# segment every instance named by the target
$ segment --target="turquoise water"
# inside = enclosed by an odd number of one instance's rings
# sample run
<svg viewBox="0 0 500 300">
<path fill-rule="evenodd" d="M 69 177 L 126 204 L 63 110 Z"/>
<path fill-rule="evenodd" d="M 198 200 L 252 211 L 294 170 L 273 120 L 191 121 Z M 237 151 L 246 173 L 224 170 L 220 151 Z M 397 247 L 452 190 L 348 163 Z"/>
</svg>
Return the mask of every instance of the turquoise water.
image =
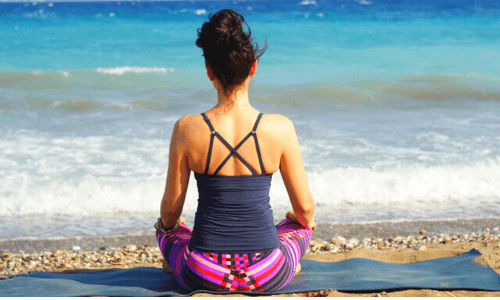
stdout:
<svg viewBox="0 0 500 300">
<path fill-rule="evenodd" d="M 318 207 L 317 220 L 323 223 L 366 222 L 433 219 L 482 218 L 500 214 L 500 56 L 500 5 L 494 1 L 338 1 L 304 1 L 86 2 L 0 3 L 0 173 L 3 183 L 0 187 L 0 239 L 31 237 L 99 236 L 150 232 L 157 215 L 168 165 L 168 145 L 173 125 L 182 115 L 199 113 L 215 105 L 215 92 L 206 77 L 201 52 L 195 45 L 196 31 L 212 12 L 227 7 L 238 10 L 245 16 L 256 42 L 269 46 L 260 60 L 257 76 L 252 80 L 250 94 L 253 105 L 264 113 L 281 113 L 293 120 L 298 134 L 310 186 Z M 271 192 L 271 202 L 277 221 L 291 207 L 280 176 L 276 173 Z M 184 211 L 188 223 L 193 224 L 197 193 L 192 177 Z"/>
</svg>

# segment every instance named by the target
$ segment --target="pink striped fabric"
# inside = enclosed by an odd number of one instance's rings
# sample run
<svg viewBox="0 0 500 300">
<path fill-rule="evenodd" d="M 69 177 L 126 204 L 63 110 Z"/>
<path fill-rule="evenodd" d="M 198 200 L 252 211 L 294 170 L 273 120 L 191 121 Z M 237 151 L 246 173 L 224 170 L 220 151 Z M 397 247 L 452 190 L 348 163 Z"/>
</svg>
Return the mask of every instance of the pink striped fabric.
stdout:
<svg viewBox="0 0 500 300">
<path fill-rule="evenodd" d="M 304 255 L 309 243 L 311 235 L 311 229 L 306 229 L 286 218 L 276 226 L 281 244 L 279 248 L 269 252 L 253 253 L 243 253 L 231 254 L 199 252 L 193 249 L 189 249 L 188 245 L 192 230 L 183 223 L 173 232 L 167 235 L 157 230 L 156 234 L 159 246 L 167 263 L 172 269 L 175 277 L 179 284 L 189 290 L 240 291 L 265 292 L 274 291 L 283 287 L 291 281 L 300 260 Z"/>
</svg>

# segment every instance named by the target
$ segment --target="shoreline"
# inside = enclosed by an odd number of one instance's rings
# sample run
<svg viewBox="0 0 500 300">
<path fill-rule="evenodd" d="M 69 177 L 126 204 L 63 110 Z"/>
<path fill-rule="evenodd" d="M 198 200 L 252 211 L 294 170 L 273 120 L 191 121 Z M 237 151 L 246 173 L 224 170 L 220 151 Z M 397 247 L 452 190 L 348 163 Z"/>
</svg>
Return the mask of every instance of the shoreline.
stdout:
<svg viewBox="0 0 500 300">
<path fill-rule="evenodd" d="M 389 222 L 377 224 L 347 224 L 337 227 L 330 224 L 321 224 L 325 231 L 313 236 L 303 260 L 313 260 L 327 262 L 336 262 L 354 258 L 364 258 L 386 262 L 403 264 L 459 255 L 477 249 L 482 255 L 476 258 L 475 262 L 492 268 L 500 276 L 500 231 L 498 227 L 482 231 L 477 231 L 477 225 L 486 226 L 498 224 L 498 219 L 494 220 L 471 220 L 431 222 L 430 230 L 414 227 L 421 225 L 421 221 L 406 222 L 405 227 L 397 222 L 400 234 L 391 236 L 383 232 Z M 159 248 L 155 243 L 150 243 L 154 235 L 143 235 L 141 236 L 129 236 L 98 238 L 54 240 L 31 240 L 31 242 L 50 243 L 53 248 L 79 241 L 82 246 L 92 247 L 103 245 L 99 250 L 86 250 L 79 246 L 65 247 L 52 251 L 46 251 L 29 254 L 25 251 L 7 252 L 0 249 L 0 281 L 34 272 L 59 272 L 72 273 L 90 272 L 113 269 L 125 269 L 139 267 L 147 267 L 162 268 L 163 258 Z M 345 297 L 425 297 L 464 297 L 481 296 L 500 297 L 500 291 L 482 291 L 459 289 L 454 290 L 410 289 L 401 288 L 392 290 L 371 292 L 363 291 L 345 291 L 330 290 L 274 295 L 284 297 L 338 296 Z M 192 296 L 219 297 L 249 296 L 244 294 L 233 293 L 213 295 L 201 292 Z M 448 233 L 433 234 L 438 226 L 450 226 L 461 225 Z M 472 226 L 476 230 L 462 234 L 454 234 Z M 326 233 L 332 229 L 336 234 L 319 238 L 319 236 Z M 379 236 L 366 237 L 366 233 L 379 232 Z M 136 243 L 117 247 L 112 243 Z M 365 225 L 378 226 L 378 231 L 373 231 Z M 344 237 L 340 234 L 342 230 L 353 233 Z M 407 236 L 404 233 L 411 229 L 415 233 Z M 363 240 L 354 236 L 362 231 Z M 29 241 L 16 241 L 21 243 Z"/>
<path fill-rule="evenodd" d="M 487 229 L 493 230 L 500 227 L 500 218 L 492 217 L 481 219 L 477 218 L 471 219 L 445 220 L 433 220 L 390 222 L 391 221 L 369 223 L 335 224 L 323 223 L 317 225 L 317 229 L 313 231 L 312 240 L 322 240 L 327 241 L 336 236 L 341 236 L 347 239 L 381 238 L 384 239 L 399 236 L 418 236 L 421 229 L 425 230 L 429 236 L 445 233 L 458 235 L 472 232 L 483 231 Z M 124 247 L 128 245 L 148 245 L 157 246 L 156 239 L 152 229 L 152 234 L 127 235 L 98 237 L 72 238 L 42 239 L 10 239 L 0 240 L 0 253 L 23 253 L 27 254 L 46 251 L 53 251 L 64 249 L 72 249 L 76 246 L 80 249 L 89 251 L 112 247 Z"/>
</svg>

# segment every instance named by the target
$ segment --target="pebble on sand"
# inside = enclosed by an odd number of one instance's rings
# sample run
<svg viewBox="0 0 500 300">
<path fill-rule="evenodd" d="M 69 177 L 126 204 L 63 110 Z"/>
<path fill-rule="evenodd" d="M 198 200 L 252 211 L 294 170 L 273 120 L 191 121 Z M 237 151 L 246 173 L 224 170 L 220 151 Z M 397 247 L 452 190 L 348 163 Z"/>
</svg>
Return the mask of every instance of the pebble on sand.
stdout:
<svg viewBox="0 0 500 300">
<path fill-rule="evenodd" d="M 427 249 L 425 245 L 418 245 L 420 246 L 416 246 L 414 249 L 414 250 L 419 251 L 426 251 Z"/>
<path fill-rule="evenodd" d="M 41 271 L 52 271 L 70 269 L 90 269 L 122 266 L 127 267 L 138 263 L 145 264 L 155 264 L 163 262 L 163 257 L 159 248 L 150 244 L 139 246 L 130 244 L 125 247 L 103 247 L 98 250 L 82 250 L 80 246 L 72 246 L 73 251 L 61 249 L 51 252 L 25 254 L 21 253 L 0 253 L 0 279 L 22 274 Z M 500 239 L 500 234 L 489 231 L 457 235 L 453 234 L 443 233 L 436 236 L 415 237 L 411 236 L 405 237 L 400 236 L 385 239 L 379 238 L 366 238 L 361 241 L 357 239 L 347 239 L 341 236 L 336 236 L 329 241 L 311 241 L 305 253 L 311 254 L 344 253 L 361 249 L 379 251 L 384 250 L 409 248 L 418 251 L 426 251 L 429 244 L 481 241 L 488 245 L 492 242 Z"/>
</svg>

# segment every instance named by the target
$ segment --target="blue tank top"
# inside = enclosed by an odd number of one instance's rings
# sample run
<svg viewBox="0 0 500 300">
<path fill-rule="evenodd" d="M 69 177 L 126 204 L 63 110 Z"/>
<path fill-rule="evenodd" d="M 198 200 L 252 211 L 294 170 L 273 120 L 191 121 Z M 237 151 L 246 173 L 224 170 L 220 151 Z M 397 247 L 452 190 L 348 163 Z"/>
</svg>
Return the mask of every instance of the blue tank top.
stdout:
<svg viewBox="0 0 500 300">
<path fill-rule="evenodd" d="M 204 119 L 212 132 L 205 171 L 203 175 L 195 172 L 199 195 L 198 204 L 192 236 L 189 243 L 189 248 L 204 252 L 229 253 L 243 253 L 266 252 L 276 249 L 280 245 L 277 231 L 274 224 L 272 211 L 269 202 L 269 191 L 271 183 L 272 174 L 265 174 L 261 155 L 256 134 L 256 130 L 263 113 L 260 113 L 251 132 L 234 148 L 216 132 L 206 115 L 202 113 Z M 254 137 L 262 175 L 258 175 L 237 151 L 250 136 Z M 215 137 L 219 138 L 222 142 L 231 152 L 212 175 L 207 175 L 209 167 L 213 143 Z M 234 154 L 251 172 L 253 176 L 218 176 L 217 174 L 224 165 Z"/>
</svg>

